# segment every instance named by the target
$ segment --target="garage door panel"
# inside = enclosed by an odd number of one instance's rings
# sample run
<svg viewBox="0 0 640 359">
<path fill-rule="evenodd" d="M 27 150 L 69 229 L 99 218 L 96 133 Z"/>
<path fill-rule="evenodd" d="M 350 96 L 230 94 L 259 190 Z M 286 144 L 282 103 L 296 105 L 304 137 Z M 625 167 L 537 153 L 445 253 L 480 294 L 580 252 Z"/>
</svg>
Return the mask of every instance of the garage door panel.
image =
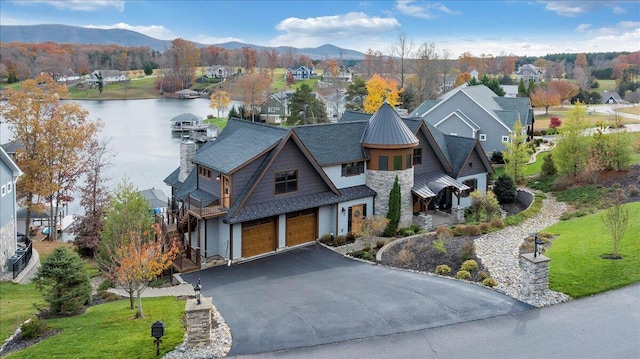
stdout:
<svg viewBox="0 0 640 359">
<path fill-rule="evenodd" d="M 243 224 L 242 235 L 242 257 L 249 257 L 274 251 L 276 248 L 276 224 L 274 218 L 249 222 Z"/>
<path fill-rule="evenodd" d="M 286 224 L 287 232 L 286 240 L 287 246 L 293 246 L 314 241 L 317 237 L 317 211 L 315 210 L 302 211 L 287 215 L 287 220 Z"/>
</svg>

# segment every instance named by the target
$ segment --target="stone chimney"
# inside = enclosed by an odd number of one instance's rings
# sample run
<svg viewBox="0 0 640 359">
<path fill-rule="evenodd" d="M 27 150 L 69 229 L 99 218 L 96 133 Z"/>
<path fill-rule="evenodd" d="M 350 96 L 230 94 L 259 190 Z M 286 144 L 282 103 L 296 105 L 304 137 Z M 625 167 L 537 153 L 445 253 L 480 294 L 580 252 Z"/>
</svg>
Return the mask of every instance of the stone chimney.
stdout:
<svg viewBox="0 0 640 359">
<path fill-rule="evenodd" d="M 196 143 L 188 139 L 183 139 L 180 144 L 180 169 L 178 178 L 179 182 L 183 182 L 187 178 L 191 171 L 195 168 L 195 164 L 191 162 L 196 152 Z"/>
</svg>

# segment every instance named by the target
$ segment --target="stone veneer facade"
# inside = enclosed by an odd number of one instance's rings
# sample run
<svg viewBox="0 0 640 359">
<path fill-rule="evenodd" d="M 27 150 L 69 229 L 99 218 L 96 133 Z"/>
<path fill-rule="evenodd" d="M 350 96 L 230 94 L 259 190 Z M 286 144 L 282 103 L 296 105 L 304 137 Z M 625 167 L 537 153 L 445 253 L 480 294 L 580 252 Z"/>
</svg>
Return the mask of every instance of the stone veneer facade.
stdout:
<svg viewBox="0 0 640 359">
<path fill-rule="evenodd" d="M 523 286 L 522 290 L 523 294 L 528 296 L 541 294 L 548 291 L 548 275 L 550 258 L 540 254 L 536 256 L 532 253 L 527 253 L 525 254 L 521 254 L 520 259 L 520 264 L 524 272 L 523 279 Z"/>
<path fill-rule="evenodd" d="M 196 347 L 211 344 L 211 333 L 212 325 L 211 314 L 213 307 L 212 298 L 208 297 L 201 297 L 201 303 L 198 305 L 196 299 L 188 299 L 186 302 L 185 315 L 186 319 L 187 337 L 187 347 Z"/>
<path fill-rule="evenodd" d="M 412 195 L 411 191 L 413 186 L 414 171 L 413 167 L 405 170 L 387 171 L 367 170 L 366 179 L 366 183 L 369 187 L 377 192 L 374 205 L 374 214 L 385 217 L 387 215 L 389 207 L 389 195 L 394 183 L 396 174 L 398 177 L 398 181 L 400 186 L 402 203 L 401 206 L 401 217 L 399 226 L 402 227 L 413 225 L 413 220 Z"/>
<path fill-rule="evenodd" d="M 8 258 L 12 256 L 17 250 L 16 235 L 15 221 L 11 221 L 0 229 L 0 272 L 5 270 Z"/>
</svg>

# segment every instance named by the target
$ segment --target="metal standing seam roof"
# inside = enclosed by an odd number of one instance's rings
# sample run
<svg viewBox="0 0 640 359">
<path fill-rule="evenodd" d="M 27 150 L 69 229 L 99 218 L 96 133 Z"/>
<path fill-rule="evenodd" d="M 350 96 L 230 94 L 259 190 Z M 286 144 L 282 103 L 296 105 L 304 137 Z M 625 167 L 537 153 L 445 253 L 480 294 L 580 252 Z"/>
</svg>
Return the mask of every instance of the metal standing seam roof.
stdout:
<svg viewBox="0 0 640 359">
<path fill-rule="evenodd" d="M 419 141 L 412 131 L 406 126 L 396 111 L 386 101 L 371 117 L 363 134 L 361 142 L 364 145 L 377 146 L 375 145 L 390 146 L 412 146 L 417 145 Z"/>
<path fill-rule="evenodd" d="M 412 192 L 421 197 L 426 199 L 427 198 L 435 197 L 439 191 L 446 187 L 453 187 L 460 191 L 470 190 L 470 187 L 441 172 L 426 172 L 424 173 L 419 173 L 414 175 L 414 184 L 412 188 Z"/>
<path fill-rule="evenodd" d="M 246 205 L 240 208 L 236 216 L 226 218 L 227 223 L 238 223 L 256 219 L 264 218 L 296 211 L 319 207 L 357 199 L 375 196 L 377 193 L 366 185 L 359 185 L 340 189 L 341 194 L 340 196 L 331 191 L 327 191 L 313 194 L 302 195 L 295 197 L 289 197 L 285 199 L 275 199 L 271 201 L 256 204 Z"/>
</svg>

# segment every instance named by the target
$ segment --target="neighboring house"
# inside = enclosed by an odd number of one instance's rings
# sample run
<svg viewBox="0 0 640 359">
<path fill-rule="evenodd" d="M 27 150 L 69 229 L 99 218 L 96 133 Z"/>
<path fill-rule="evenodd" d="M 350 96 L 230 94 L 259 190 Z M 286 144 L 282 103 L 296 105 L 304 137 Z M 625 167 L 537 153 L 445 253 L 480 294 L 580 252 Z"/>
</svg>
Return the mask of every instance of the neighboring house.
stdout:
<svg viewBox="0 0 640 359">
<path fill-rule="evenodd" d="M 518 86 L 516 85 L 500 85 L 503 90 L 505 93 L 504 97 L 510 97 L 508 98 L 514 97 L 518 97 Z"/>
<path fill-rule="evenodd" d="M 215 78 L 220 79 L 229 77 L 230 71 L 227 67 L 221 66 L 213 66 L 206 69 L 205 77 L 210 78 L 210 79 Z"/>
<path fill-rule="evenodd" d="M 529 98 L 523 97 L 499 97 L 484 85 L 459 87 L 446 94 L 437 100 L 427 100 L 409 115 L 413 117 L 419 116 L 445 134 L 478 139 L 486 152 L 503 151 L 516 122 L 520 121 L 527 135 L 532 137 L 534 120 L 534 113 Z"/>
<path fill-rule="evenodd" d="M 310 79 L 317 74 L 313 73 L 313 68 L 308 67 L 304 66 L 301 66 L 296 69 L 288 68 L 285 72 L 284 79 L 286 80 L 289 76 L 290 72 L 293 76 L 294 80 L 301 80 Z"/>
<path fill-rule="evenodd" d="M 326 95 L 321 98 L 325 104 L 325 107 L 328 119 L 332 122 L 337 122 L 342 115 L 345 111 L 346 99 L 346 91 L 335 90 L 337 92 Z"/>
<path fill-rule="evenodd" d="M 7 265 L 7 261 L 16 251 L 18 247 L 17 242 L 17 218 L 16 213 L 17 209 L 15 185 L 18 178 L 22 173 L 16 164 L 2 147 L 0 147 L 0 272 L 4 271 Z"/>
<path fill-rule="evenodd" d="M 603 91 L 601 95 L 602 97 L 602 104 L 622 104 L 626 102 L 620 97 L 620 96 L 617 92 L 613 91 L 611 92 L 607 91 Z"/>
<path fill-rule="evenodd" d="M 442 77 L 444 82 L 439 84 L 439 92 L 441 93 L 445 93 L 453 89 L 454 87 L 455 82 L 457 78 L 457 75 L 453 74 L 447 74 Z"/>
<path fill-rule="evenodd" d="M 260 105 L 260 120 L 267 123 L 272 124 L 281 124 L 285 122 L 287 117 L 287 106 L 281 100 L 278 96 L 270 96 L 264 103 Z"/>
<path fill-rule="evenodd" d="M 385 103 L 375 114 L 345 114 L 351 121 L 284 128 L 234 119 L 230 120 L 216 141 L 208 142 L 197 150 L 193 142 L 183 141 L 180 146 L 180 166 L 164 180 L 171 188 L 170 223 L 175 221 L 189 257 L 200 267 L 217 258 L 236 261 L 271 253 L 290 247 L 313 242 L 323 235 L 343 235 L 361 230 L 364 218 L 373 215 L 385 216 L 388 211 L 388 196 L 397 175 L 400 183 L 402 196 L 402 226 L 416 224 L 432 230 L 432 216 L 435 209 L 450 212 L 459 221 L 464 221 L 464 208 L 470 204 L 468 193 L 475 188 L 486 191 L 488 174 L 494 172 L 478 141 L 474 139 L 445 135 L 420 118 L 403 120 L 389 104 Z"/>
<path fill-rule="evenodd" d="M 90 86 L 97 86 L 99 81 L 98 76 L 102 76 L 103 86 L 109 83 L 122 82 L 126 81 L 128 79 L 125 73 L 121 71 L 117 70 L 96 70 L 87 76 L 87 80 Z"/>
<path fill-rule="evenodd" d="M 516 79 L 518 82 L 522 79 L 526 84 L 532 78 L 536 83 L 544 81 L 545 73 L 544 69 L 535 66 L 531 64 L 526 64 L 519 67 L 515 74 L 516 74 Z"/>
<path fill-rule="evenodd" d="M 343 65 L 340 65 L 338 74 L 335 76 L 328 72 L 323 73 L 323 81 L 328 82 L 352 82 L 353 76 L 353 71 L 349 68 Z"/>
</svg>

